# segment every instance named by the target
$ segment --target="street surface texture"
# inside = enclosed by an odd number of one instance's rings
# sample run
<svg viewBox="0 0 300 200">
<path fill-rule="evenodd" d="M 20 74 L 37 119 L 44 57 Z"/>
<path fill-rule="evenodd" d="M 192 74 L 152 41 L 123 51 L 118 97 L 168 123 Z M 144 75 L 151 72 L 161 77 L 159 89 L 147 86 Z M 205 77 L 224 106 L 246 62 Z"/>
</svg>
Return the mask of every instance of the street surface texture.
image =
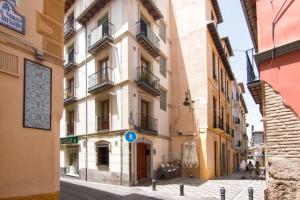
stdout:
<svg viewBox="0 0 300 200">
<path fill-rule="evenodd" d="M 61 200 L 113 200 L 117 199 L 128 200 L 176 200 L 180 199 L 203 200 L 216 200 L 220 199 L 220 187 L 224 187 L 226 190 L 226 200 L 248 200 L 248 187 L 252 187 L 254 191 L 254 200 L 263 200 L 264 198 L 265 181 L 261 180 L 240 179 L 240 174 L 232 174 L 234 175 L 219 178 L 214 180 L 204 181 L 191 178 L 179 178 L 168 180 L 158 181 L 156 188 L 158 191 L 152 191 L 152 185 L 131 187 L 88 182 L 80 181 L 75 179 L 61 178 Z M 184 190 L 185 196 L 179 196 L 179 184 L 184 183 Z"/>
</svg>

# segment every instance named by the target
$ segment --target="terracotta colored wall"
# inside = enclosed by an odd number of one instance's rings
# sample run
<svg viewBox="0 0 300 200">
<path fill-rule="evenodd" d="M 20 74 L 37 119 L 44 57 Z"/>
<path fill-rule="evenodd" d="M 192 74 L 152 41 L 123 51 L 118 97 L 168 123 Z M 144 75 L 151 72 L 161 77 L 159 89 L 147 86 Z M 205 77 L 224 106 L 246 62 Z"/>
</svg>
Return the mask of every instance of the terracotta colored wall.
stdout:
<svg viewBox="0 0 300 200">
<path fill-rule="evenodd" d="M 299 67 L 300 63 L 300 51 L 278 57 L 274 60 L 272 65 L 270 68 L 270 61 L 263 62 L 260 66 L 260 71 L 261 79 L 265 81 L 273 87 L 275 91 L 279 92 L 282 97 L 285 104 L 289 106 L 300 116 L 300 103 L 299 99 L 300 89 L 299 79 L 300 69 Z"/>
<path fill-rule="evenodd" d="M 257 14 L 258 38 L 259 53 L 273 48 L 272 39 L 272 22 L 278 12 L 279 14 L 276 19 L 274 33 L 275 37 L 275 47 L 283 45 L 300 39 L 300 31 L 299 27 L 300 19 L 298 13 L 299 13 L 300 1 L 288 0 L 281 11 L 279 11 L 282 6 L 285 0 L 273 1 L 256 0 Z M 298 66 L 300 61 L 299 56 L 300 52 L 296 52 L 275 58 L 271 64 L 270 60 L 262 62 L 260 65 L 260 70 L 261 80 L 265 81 L 273 87 L 276 91 L 280 93 L 283 98 L 284 103 L 289 106 L 300 116 L 300 104 L 298 99 L 298 95 L 300 91 L 299 80 L 299 74 L 300 70 Z"/>
<path fill-rule="evenodd" d="M 299 14 L 300 1 L 294 0 L 287 0 L 285 5 L 275 21 L 275 45 L 278 46 L 300 39 L 300 32 L 299 25 L 300 21 Z M 275 16 L 278 12 L 283 4 L 285 0 L 268 1 L 264 0 L 256 0 L 257 15 L 258 37 L 258 42 L 259 52 L 260 52 L 273 48 L 272 41 L 272 22 Z"/>
<path fill-rule="evenodd" d="M 42 15 L 47 18 L 47 22 L 53 22 L 59 27 L 63 27 L 63 21 L 52 18 L 57 12 L 57 16 L 64 16 L 59 13 L 63 11 L 63 1 L 57 0 L 51 0 L 38 1 L 33 4 L 31 0 L 18 1 L 17 11 L 26 18 L 25 36 L 0 25 L 0 30 L 14 37 L 10 38 L 0 33 L 0 49 L 11 53 L 18 57 L 18 71 L 17 75 L 10 75 L 6 73 L 0 72 L 0 177 L 0 199 L 5 199 L 9 197 L 16 197 L 16 199 L 59 199 L 59 192 L 60 188 L 59 179 L 59 122 L 62 114 L 63 104 L 63 76 L 62 57 L 59 52 L 62 51 L 63 42 L 53 42 L 59 45 L 52 48 L 53 52 L 48 51 L 45 42 L 55 40 L 54 35 L 51 35 L 53 27 L 48 24 L 44 24 L 40 30 L 48 29 L 50 33 L 45 38 L 45 34 L 37 32 L 37 26 L 42 24 L 36 13 L 47 12 Z M 52 110 L 51 118 L 52 122 L 51 131 L 48 131 L 23 127 L 23 99 L 24 77 L 24 58 L 37 62 L 52 69 Z M 33 49 L 17 41 L 25 41 L 40 50 L 44 50 L 45 61 L 37 60 L 34 56 Z M 63 33 L 55 32 L 56 36 L 63 38 Z M 51 11 L 55 3 L 56 9 Z M 46 9 L 44 5 L 48 5 Z M 38 195 L 34 197 L 31 195 Z"/>
</svg>

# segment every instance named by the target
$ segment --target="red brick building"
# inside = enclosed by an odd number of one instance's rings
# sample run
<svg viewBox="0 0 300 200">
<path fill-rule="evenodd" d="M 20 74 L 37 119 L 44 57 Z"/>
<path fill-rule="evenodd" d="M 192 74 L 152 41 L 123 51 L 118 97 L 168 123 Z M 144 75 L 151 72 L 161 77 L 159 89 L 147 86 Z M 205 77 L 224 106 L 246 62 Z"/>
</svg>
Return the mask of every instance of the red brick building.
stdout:
<svg viewBox="0 0 300 200">
<path fill-rule="evenodd" d="M 256 103 L 260 105 L 260 109 L 264 119 L 266 146 L 267 184 L 266 199 L 300 199 L 300 174 L 299 170 L 300 164 L 300 123 L 299 119 L 300 111 L 300 103 L 299 99 L 300 89 L 299 79 L 300 69 L 300 30 L 299 25 L 300 21 L 299 14 L 300 1 L 288 0 L 267 1 L 265 0 L 241 0 L 241 2 L 252 39 L 255 53 L 254 58 L 255 62 L 258 67 L 259 75 L 255 75 L 252 59 L 248 57 L 247 64 L 248 88 Z"/>
</svg>

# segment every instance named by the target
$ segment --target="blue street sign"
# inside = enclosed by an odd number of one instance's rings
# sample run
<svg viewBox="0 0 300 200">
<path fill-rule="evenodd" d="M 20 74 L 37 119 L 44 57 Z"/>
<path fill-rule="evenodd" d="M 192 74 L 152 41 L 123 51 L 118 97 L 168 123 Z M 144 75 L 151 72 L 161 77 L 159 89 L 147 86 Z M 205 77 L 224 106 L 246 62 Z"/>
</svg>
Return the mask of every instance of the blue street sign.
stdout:
<svg viewBox="0 0 300 200">
<path fill-rule="evenodd" d="M 126 140 L 130 143 L 135 142 L 137 138 L 137 136 L 135 132 L 126 132 L 125 136 Z"/>
</svg>

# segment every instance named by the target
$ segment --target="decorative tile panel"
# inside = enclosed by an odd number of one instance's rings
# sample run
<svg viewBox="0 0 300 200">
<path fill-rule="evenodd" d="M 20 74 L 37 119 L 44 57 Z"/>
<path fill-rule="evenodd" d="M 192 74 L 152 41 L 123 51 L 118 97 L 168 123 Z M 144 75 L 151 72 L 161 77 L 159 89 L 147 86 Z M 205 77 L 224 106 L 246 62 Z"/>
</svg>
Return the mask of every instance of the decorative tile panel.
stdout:
<svg viewBox="0 0 300 200">
<path fill-rule="evenodd" d="M 23 124 L 24 122 L 24 127 L 51 130 L 51 100 L 52 70 L 47 67 L 26 59 L 25 58 L 24 71 L 24 119 Z"/>
</svg>

